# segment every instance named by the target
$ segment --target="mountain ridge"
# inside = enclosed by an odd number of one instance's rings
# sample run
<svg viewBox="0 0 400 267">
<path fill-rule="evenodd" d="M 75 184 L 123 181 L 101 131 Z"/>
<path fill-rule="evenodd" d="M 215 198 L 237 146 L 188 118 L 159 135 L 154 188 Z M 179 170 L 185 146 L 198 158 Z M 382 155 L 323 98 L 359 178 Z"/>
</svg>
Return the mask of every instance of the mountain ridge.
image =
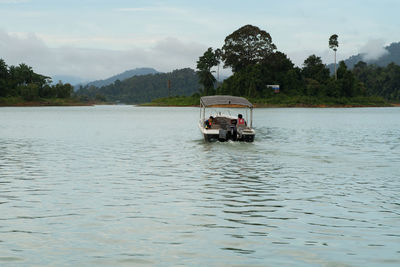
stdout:
<svg viewBox="0 0 400 267">
<path fill-rule="evenodd" d="M 116 80 L 112 83 L 108 85 L 100 87 L 86 85 L 80 88 L 76 92 L 77 95 L 89 99 L 95 99 L 97 98 L 109 101 L 123 103 L 142 103 L 149 102 L 156 98 L 171 96 L 189 96 L 199 92 L 200 85 L 197 74 L 194 69 L 184 68 L 165 73 L 160 73 L 141 75 L 136 75 L 123 80 Z"/>
<path fill-rule="evenodd" d="M 134 76 L 138 76 L 152 74 L 154 74 L 161 73 L 153 68 L 141 67 L 143 68 L 137 68 L 129 70 L 128 70 L 105 79 L 97 80 L 85 83 L 81 83 L 74 86 L 78 88 L 81 86 L 90 86 L 101 87 L 109 85 L 113 83 L 118 80 L 122 81 L 126 79 L 130 78 Z"/>
</svg>

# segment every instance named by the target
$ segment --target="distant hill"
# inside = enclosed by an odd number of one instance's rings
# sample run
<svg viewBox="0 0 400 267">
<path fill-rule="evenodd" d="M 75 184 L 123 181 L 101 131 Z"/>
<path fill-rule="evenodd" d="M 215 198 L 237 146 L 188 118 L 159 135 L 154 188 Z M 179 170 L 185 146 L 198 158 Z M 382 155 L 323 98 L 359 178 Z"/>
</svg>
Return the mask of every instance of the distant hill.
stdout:
<svg viewBox="0 0 400 267">
<path fill-rule="evenodd" d="M 149 102 L 156 98 L 171 96 L 189 96 L 198 92 L 200 87 L 197 74 L 193 69 L 186 68 L 167 73 L 159 73 L 135 76 L 122 80 L 118 79 L 114 82 L 106 86 L 99 87 L 86 85 L 76 92 L 78 96 L 91 99 L 100 98 L 98 99 L 104 98 L 108 101 L 127 103 L 142 103 Z"/>
<path fill-rule="evenodd" d="M 87 86 L 85 85 L 99 87 L 106 86 L 111 84 L 117 80 L 121 80 L 120 81 L 130 78 L 130 77 L 144 75 L 160 73 L 158 71 L 152 68 L 135 68 L 137 69 L 128 70 L 124 72 L 103 80 L 98 80 L 87 83 L 79 84 L 76 85 L 76 87 L 83 86 Z"/>
<path fill-rule="evenodd" d="M 352 69 L 359 61 L 363 61 L 369 64 L 374 64 L 379 66 L 384 67 L 393 62 L 398 65 L 400 65 L 400 42 L 396 42 L 398 43 L 393 43 L 388 46 L 385 47 L 387 53 L 380 57 L 376 59 L 370 60 L 368 60 L 365 54 L 359 54 L 351 57 L 345 60 L 344 61 L 346 65 L 349 69 Z M 333 74 L 334 68 L 334 64 L 329 64 L 328 67 L 331 71 Z"/>
</svg>

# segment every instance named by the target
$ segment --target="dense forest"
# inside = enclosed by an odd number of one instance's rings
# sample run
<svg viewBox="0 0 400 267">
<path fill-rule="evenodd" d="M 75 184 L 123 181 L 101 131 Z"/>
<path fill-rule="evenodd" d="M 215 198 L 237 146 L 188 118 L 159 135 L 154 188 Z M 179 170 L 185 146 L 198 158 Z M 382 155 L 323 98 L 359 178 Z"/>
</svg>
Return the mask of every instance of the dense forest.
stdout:
<svg viewBox="0 0 400 267">
<path fill-rule="evenodd" d="M 34 72 L 32 68 L 23 63 L 22 63 L 17 66 L 7 66 L 6 62 L 2 59 L 0 59 L 0 98 L 4 99 L 8 99 L 12 98 L 16 99 L 20 99 L 24 101 L 34 101 L 42 99 L 52 99 L 57 98 L 62 99 L 66 99 L 70 98 L 73 92 L 73 87 L 69 84 L 62 84 L 61 82 L 55 85 L 51 85 L 51 80 L 50 78 Z"/>
<path fill-rule="evenodd" d="M 169 96 L 189 96 L 196 92 L 198 92 L 200 87 L 197 76 L 195 71 L 189 68 L 184 68 L 186 69 L 175 70 L 169 73 L 160 73 L 134 76 L 123 81 L 117 80 L 113 83 L 107 86 L 100 87 L 90 86 L 81 87 L 75 94 L 83 100 L 92 99 L 105 100 L 114 102 L 131 103 L 140 103 L 149 102 L 154 99 L 157 98 Z"/>
<path fill-rule="evenodd" d="M 223 47 L 214 50 L 210 48 L 200 57 L 197 63 L 197 72 L 203 87 L 203 94 L 207 95 L 214 94 L 226 94 L 240 96 L 255 99 L 265 99 L 288 97 L 310 97 L 321 101 L 316 101 L 320 103 L 335 100 L 336 104 L 346 103 L 346 99 L 368 97 L 381 97 L 388 101 L 400 101 L 400 66 L 392 63 L 383 68 L 375 65 L 369 65 L 363 61 L 358 62 L 352 70 L 348 69 L 344 61 L 340 62 L 335 75 L 330 76 L 330 71 L 318 56 L 310 55 L 304 62 L 302 68 L 296 67 L 284 53 L 278 51 L 269 33 L 251 25 L 246 25 L 226 37 Z M 219 86 L 215 87 L 215 79 L 210 70 L 221 63 L 233 70 L 233 75 L 227 79 Z M 337 35 L 331 35 L 336 38 L 333 46 L 329 43 L 330 47 L 336 52 L 338 46 Z M 279 97 L 276 90 L 272 89 L 270 85 L 280 85 Z"/>
</svg>

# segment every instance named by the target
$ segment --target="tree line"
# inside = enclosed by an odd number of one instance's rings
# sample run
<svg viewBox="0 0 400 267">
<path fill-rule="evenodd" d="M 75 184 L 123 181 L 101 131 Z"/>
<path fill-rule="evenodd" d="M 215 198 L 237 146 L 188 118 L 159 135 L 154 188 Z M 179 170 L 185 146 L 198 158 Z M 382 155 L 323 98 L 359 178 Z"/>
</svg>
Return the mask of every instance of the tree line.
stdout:
<svg viewBox="0 0 400 267">
<path fill-rule="evenodd" d="M 66 99 L 71 97 L 73 92 L 73 87 L 69 83 L 64 84 L 60 82 L 54 85 L 51 85 L 51 78 L 40 74 L 35 73 L 31 67 L 23 63 L 22 63 L 17 66 L 8 66 L 4 60 L 0 58 L 0 97 L 20 97 L 26 101 L 32 101 L 41 99 L 60 98 Z"/>
<path fill-rule="evenodd" d="M 328 67 L 323 63 L 321 58 L 315 55 L 310 55 L 304 62 L 302 68 L 296 67 L 290 59 L 283 53 L 278 51 L 269 33 L 252 25 L 245 25 L 226 37 L 222 48 L 208 48 L 197 62 L 197 72 L 202 88 L 202 95 L 225 94 L 255 98 L 271 98 L 277 93 L 267 85 L 280 85 L 280 94 L 291 96 L 307 96 L 319 98 L 329 97 L 334 98 L 347 98 L 377 96 L 390 101 L 400 101 L 400 66 L 392 63 L 385 67 L 380 67 L 360 61 L 352 70 L 348 69 L 344 61 L 339 62 L 339 67 L 335 71 L 334 76 L 330 74 Z M 219 86 L 215 86 L 216 82 L 212 69 L 223 62 L 223 67 L 232 69 L 233 75 L 226 79 Z M 335 33 L 329 39 L 329 47 L 335 51 L 335 66 L 336 64 L 336 53 L 338 46 L 338 37 Z"/>
</svg>

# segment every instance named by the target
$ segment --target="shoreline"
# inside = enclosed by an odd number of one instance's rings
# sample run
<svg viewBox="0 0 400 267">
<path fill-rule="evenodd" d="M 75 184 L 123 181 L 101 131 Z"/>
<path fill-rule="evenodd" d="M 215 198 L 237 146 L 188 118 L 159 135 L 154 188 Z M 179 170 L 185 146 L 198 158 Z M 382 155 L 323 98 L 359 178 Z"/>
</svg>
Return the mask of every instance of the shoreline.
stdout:
<svg viewBox="0 0 400 267">
<path fill-rule="evenodd" d="M 339 98 L 325 97 L 321 98 L 317 97 L 293 96 L 280 95 L 269 98 L 253 98 L 247 99 L 253 104 L 254 108 L 354 108 L 377 107 L 400 107 L 400 103 L 396 102 L 390 102 L 380 97 L 367 97 Z M 137 105 L 141 106 L 175 107 L 199 107 L 200 97 L 196 96 L 179 96 L 175 97 L 167 97 L 155 99 L 151 102 L 139 104 Z"/>
<path fill-rule="evenodd" d="M 257 103 L 253 105 L 255 109 L 260 108 L 372 108 L 393 107 L 400 107 L 400 103 L 393 103 L 386 105 L 323 105 L 325 104 L 315 105 L 300 104 L 294 105 L 289 105 L 267 104 L 257 104 Z M 151 105 L 147 103 L 148 104 L 137 104 L 137 106 L 144 107 L 195 107 L 197 108 L 201 106 L 199 105 L 180 105 L 158 104 L 151 104 Z"/>
<path fill-rule="evenodd" d="M 326 105 L 322 104 L 318 105 L 309 105 L 305 104 L 289 105 L 267 104 L 257 104 L 257 103 L 253 105 L 255 109 L 260 108 L 371 108 L 394 107 L 400 107 L 400 103 L 394 103 L 387 105 Z M 34 102 L 25 102 L 23 103 L 14 103 L 10 104 L 0 103 L 0 107 L 75 107 L 84 106 L 107 105 L 117 105 L 114 103 L 98 103 L 94 102 L 84 103 L 77 102 L 69 103 L 56 103 Z M 199 108 L 201 105 L 180 105 L 158 104 L 151 104 L 153 105 L 145 104 L 125 104 L 128 105 L 143 107 L 188 107 Z"/>
<path fill-rule="evenodd" d="M 92 101 L 88 102 L 81 102 L 69 99 L 55 101 L 51 99 L 47 100 L 27 101 L 4 101 L 0 101 L 0 107 L 59 107 L 63 106 L 65 107 L 72 106 L 70 107 L 77 106 L 90 106 L 106 104 L 112 104 L 114 103 L 96 102 Z"/>
<path fill-rule="evenodd" d="M 27 102 L 29 103 L 25 103 L 7 104 L 0 104 L 0 107 L 64 107 L 62 106 L 66 107 L 71 106 L 69 107 L 78 106 L 92 106 L 96 104 L 82 103 L 71 103 L 65 104 L 39 103 L 35 103 Z"/>
<path fill-rule="evenodd" d="M 89 101 L 91 102 L 82 102 L 71 100 L 58 101 L 50 100 L 41 100 L 37 101 L 32 101 L 20 102 L 18 101 L 13 103 L 0 102 L 0 107 L 58 107 L 62 106 L 67 107 L 72 107 L 102 105 L 116 105 L 116 103 Z M 254 108 L 357 108 L 380 107 L 400 107 L 400 103 L 373 104 L 369 105 L 355 104 L 354 105 L 348 104 L 341 105 L 321 104 L 316 104 L 316 105 L 300 103 L 296 104 L 276 104 L 258 103 L 254 103 Z M 201 105 L 170 103 L 172 104 L 164 103 L 144 103 L 140 104 L 125 104 L 128 105 L 143 107 L 192 107 L 197 108 Z"/>
<path fill-rule="evenodd" d="M 254 104 L 255 109 L 256 108 L 372 108 L 393 107 L 400 107 L 400 104 L 379 105 L 324 105 L 326 104 L 312 105 L 303 104 L 293 105 L 274 105 Z"/>
</svg>

